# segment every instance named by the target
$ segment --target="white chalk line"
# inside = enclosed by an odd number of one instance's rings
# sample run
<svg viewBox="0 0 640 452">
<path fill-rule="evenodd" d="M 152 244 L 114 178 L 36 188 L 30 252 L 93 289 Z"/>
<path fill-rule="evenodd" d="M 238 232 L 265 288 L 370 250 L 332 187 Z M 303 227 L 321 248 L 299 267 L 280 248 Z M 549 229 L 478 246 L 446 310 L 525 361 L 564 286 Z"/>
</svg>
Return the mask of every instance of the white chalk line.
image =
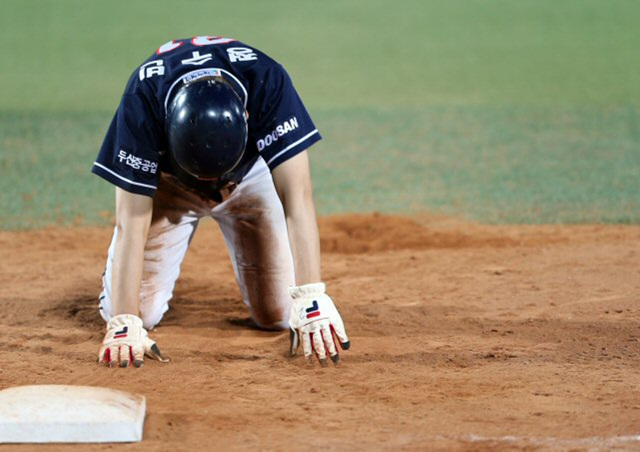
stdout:
<svg viewBox="0 0 640 452">
<path fill-rule="evenodd" d="M 640 435 L 629 435 L 605 437 L 598 436 L 582 438 L 565 439 L 550 437 L 534 437 L 507 435 L 508 436 L 492 437 L 471 434 L 459 436 L 448 436 L 438 435 L 435 439 L 448 440 L 454 440 L 468 442 L 489 442 L 512 443 L 524 443 L 534 446 L 578 447 L 584 447 L 588 446 L 606 448 L 633 443 L 640 443 Z"/>
</svg>

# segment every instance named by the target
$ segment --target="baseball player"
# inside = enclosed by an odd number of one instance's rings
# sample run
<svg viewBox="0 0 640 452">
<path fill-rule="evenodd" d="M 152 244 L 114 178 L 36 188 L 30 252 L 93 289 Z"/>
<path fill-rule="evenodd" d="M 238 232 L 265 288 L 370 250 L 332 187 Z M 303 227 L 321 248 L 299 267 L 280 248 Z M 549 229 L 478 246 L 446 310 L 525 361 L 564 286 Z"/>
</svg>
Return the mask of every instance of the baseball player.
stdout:
<svg viewBox="0 0 640 452">
<path fill-rule="evenodd" d="M 341 317 L 321 281 L 319 239 L 306 149 L 321 138 L 284 68 L 258 49 L 232 39 L 209 35 L 167 42 L 133 72 L 91 171 L 115 185 L 116 224 L 108 255 L 99 302 L 99 310 L 108 327 L 99 354 L 99 361 L 111 365 L 141 367 L 145 356 L 165 362 L 169 361 L 148 334 L 161 320 L 168 307 L 185 253 L 202 217 L 209 216 L 216 220 L 223 234 L 241 294 L 256 327 L 273 330 L 290 328 L 290 353 L 294 355 L 301 341 L 308 361 L 315 354 L 322 364 L 340 361 L 335 337 L 344 350 L 350 345 Z"/>
</svg>

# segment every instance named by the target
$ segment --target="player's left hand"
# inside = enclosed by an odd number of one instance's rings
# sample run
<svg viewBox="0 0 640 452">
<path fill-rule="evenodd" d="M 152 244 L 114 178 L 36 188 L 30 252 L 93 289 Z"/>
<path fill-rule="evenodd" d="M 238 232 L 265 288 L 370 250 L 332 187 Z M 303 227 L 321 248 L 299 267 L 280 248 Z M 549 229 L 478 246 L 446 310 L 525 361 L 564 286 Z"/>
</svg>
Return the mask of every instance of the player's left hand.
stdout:
<svg viewBox="0 0 640 452">
<path fill-rule="evenodd" d="M 326 365 L 327 351 L 334 364 L 338 364 L 340 359 L 334 338 L 335 333 L 343 350 L 349 350 L 350 344 L 342 319 L 332 300 L 325 292 L 325 283 L 314 283 L 290 288 L 289 291 L 294 301 L 289 321 L 291 330 L 291 336 L 290 352 L 292 356 L 296 354 L 300 342 L 302 342 L 304 354 L 308 361 L 311 361 L 314 351 L 321 365 Z"/>
</svg>

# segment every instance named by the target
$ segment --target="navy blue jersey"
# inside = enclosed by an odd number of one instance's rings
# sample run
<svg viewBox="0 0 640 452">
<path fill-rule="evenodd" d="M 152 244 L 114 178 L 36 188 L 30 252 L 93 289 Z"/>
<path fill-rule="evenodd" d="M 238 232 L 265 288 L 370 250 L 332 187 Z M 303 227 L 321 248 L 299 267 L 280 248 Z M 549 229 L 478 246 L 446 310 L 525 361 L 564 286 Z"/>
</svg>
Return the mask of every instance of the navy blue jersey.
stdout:
<svg viewBox="0 0 640 452">
<path fill-rule="evenodd" d="M 261 51 L 233 39 L 207 36 L 168 42 L 162 46 L 132 74 L 107 133 L 92 172 L 129 192 L 152 196 L 157 188 L 160 172 L 176 174 L 168 156 L 165 129 L 165 118 L 168 101 L 181 85 L 203 77 L 222 77 L 232 85 L 243 101 L 248 112 L 248 142 L 244 157 L 232 176 L 232 181 L 239 182 L 259 157 L 263 158 L 271 169 L 306 149 L 321 138 L 284 68 Z"/>
</svg>

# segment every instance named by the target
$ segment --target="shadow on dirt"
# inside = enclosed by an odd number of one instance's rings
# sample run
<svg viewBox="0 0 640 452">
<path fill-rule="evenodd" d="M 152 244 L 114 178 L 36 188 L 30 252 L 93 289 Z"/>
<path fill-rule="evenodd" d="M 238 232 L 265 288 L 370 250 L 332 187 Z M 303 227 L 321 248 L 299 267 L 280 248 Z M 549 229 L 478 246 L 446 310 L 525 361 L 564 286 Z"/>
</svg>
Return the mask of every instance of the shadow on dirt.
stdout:
<svg viewBox="0 0 640 452">
<path fill-rule="evenodd" d="M 250 319 L 247 311 L 242 302 L 236 299 L 227 298 L 206 300 L 196 300 L 179 297 L 171 301 L 169 309 L 158 326 L 178 326 L 186 328 L 213 328 L 221 330 L 253 329 L 260 330 Z M 105 323 L 99 313 L 97 297 L 92 296 L 82 296 L 67 300 L 60 301 L 53 306 L 41 310 L 37 315 L 37 319 L 46 319 L 55 318 L 71 323 L 73 327 L 94 332 L 103 331 Z"/>
<path fill-rule="evenodd" d="M 83 296 L 72 299 L 61 301 L 52 307 L 41 310 L 36 317 L 45 319 L 53 317 L 64 320 L 71 323 L 77 328 L 95 331 L 102 331 L 104 327 L 104 321 L 99 314 L 97 297 Z"/>
</svg>

